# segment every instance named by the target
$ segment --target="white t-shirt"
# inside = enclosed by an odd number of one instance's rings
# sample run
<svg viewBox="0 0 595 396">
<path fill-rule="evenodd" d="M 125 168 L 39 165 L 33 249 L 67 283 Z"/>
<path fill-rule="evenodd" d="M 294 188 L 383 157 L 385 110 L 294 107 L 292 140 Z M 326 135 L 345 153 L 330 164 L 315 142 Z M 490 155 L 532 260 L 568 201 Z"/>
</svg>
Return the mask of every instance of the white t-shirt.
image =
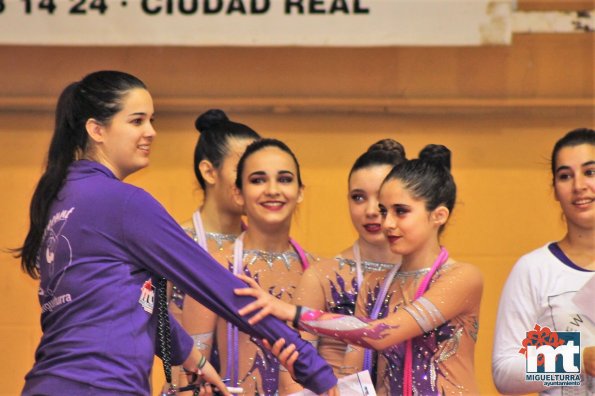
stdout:
<svg viewBox="0 0 595 396">
<path fill-rule="evenodd" d="M 521 257 L 515 265 L 508 278 L 501 296 L 496 324 L 492 363 L 493 379 L 500 392 L 508 394 L 518 394 L 538 392 L 543 395 L 592 395 L 595 390 L 587 390 L 587 377 L 583 374 L 583 386 L 547 387 L 541 382 L 525 381 L 526 365 L 526 357 L 519 352 L 527 332 L 533 330 L 536 324 L 542 327 L 548 327 L 552 331 L 579 331 L 581 335 L 581 349 L 595 345 L 595 300 L 590 312 L 581 312 L 572 299 L 576 294 L 595 273 L 580 268 L 570 261 L 555 244 L 548 244 Z"/>
</svg>

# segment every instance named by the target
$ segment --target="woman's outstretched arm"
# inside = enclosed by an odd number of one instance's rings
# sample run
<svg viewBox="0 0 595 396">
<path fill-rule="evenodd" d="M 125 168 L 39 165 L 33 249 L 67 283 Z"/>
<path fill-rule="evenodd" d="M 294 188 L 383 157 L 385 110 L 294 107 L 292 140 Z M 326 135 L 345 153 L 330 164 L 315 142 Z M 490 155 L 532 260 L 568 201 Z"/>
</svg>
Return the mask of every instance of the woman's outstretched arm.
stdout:
<svg viewBox="0 0 595 396">
<path fill-rule="evenodd" d="M 251 302 L 252 298 L 234 295 L 233 289 L 246 285 L 224 268 L 185 234 L 183 230 L 158 202 L 144 191 L 138 189 L 123 202 L 124 209 L 121 219 L 122 234 L 121 242 L 140 265 L 149 272 L 162 276 L 176 284 L 181 290 L 243 331 L 259 339 L 265 338 L 272 342 L 282 338 L 295 345 L 300 355 L 295 364 L 296 377 L 307 388 L 319 394 L 329 390 L 336 384 L 337 380 L 328 364 L 319 357 L 312 345 L 301 339 L 298 333 L 276 319 L 268 317 L 262 324 L 250 325 L 247 319 L 237 314 L 241 307 Z"/>
</svg>

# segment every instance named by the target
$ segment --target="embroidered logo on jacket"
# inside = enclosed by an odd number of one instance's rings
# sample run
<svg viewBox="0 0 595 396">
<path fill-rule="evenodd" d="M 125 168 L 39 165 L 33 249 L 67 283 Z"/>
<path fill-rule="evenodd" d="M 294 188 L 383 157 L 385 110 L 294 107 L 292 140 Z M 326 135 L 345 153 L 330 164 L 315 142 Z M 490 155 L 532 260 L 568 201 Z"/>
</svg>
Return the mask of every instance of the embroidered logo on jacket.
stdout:
<svg viewBox="0 0 595 396">
<path fill-rule="evenodd" d="M 76 209 L 73 207 L 67 210 L 61 210 L 53 215 L 46 226 L 43 234 L 41 247 L 37 257 L 37 266 L 43 270 L 45 280 L 40 283 L 39 292 L 40 300 L 42 303 L 42 313 L 51 312 L 58 307 L 64 304 L 71 302 L 73 298 L 70 293 L 58 294 L 58 290 L 61 282 L 72 262 L 73 253 L 71 244 L 69 239 L 63 232 L 69 217 Z M 56 255 L 60 248 L 61 254 Z"/>
</svg>

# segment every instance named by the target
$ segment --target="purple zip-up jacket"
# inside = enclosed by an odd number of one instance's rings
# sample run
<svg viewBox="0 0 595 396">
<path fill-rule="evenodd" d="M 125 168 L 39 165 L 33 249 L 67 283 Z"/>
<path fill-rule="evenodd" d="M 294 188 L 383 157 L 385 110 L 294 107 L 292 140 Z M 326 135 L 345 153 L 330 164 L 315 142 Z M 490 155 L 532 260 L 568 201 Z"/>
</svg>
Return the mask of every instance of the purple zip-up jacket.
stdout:
<svg viewBox="0 0 595 396">
<path fill-rule="evenodd" d="M 160 276 L 172 281 L 183 291 L 247 333 L 273 342 L 281 337 L 297 346 L 300 354 L 295 366 L 297 379 L 313 392 L 322 393 L 337 383 L 331 369 L 310 344 L 302 340 L 297 333 L 282 322 L 270 317 L 253 326 L 236 311 L 254 299 L 235 295 L 232 289 L 246 286 L 213 259 L 189 237 L 152 196 L 143 190 L 118 180 L 109 169 L 96 162 L 81 160 L 71 165 L 66 181 L 52 206 L 39 254 L 41 277 L 39 292 L 43 335 L 37 349 L 35 365 L 26 377 L 23 395 L 146 395 L 150 393 L 149 375 L 156 349 L 157 307 L 153 307 L 154 297 L 153 286 Z M 181 364 L 191 352 L 193 341 L 170 315 L 172 331 L 172 364 Z"/>
</svg>

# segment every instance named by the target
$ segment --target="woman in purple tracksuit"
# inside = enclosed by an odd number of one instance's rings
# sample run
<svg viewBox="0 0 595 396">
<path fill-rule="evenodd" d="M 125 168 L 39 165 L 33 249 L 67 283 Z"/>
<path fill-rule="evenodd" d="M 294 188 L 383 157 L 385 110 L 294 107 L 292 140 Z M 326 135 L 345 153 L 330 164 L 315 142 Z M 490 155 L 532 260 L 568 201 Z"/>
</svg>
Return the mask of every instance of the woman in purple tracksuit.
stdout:
<svg viewBox="0 0 595 396">
<path fill-rule="evenodd" d="M 160 204 L 149 193 L 121 181 L 127 176 L 147 166 L 154 136 L 152 99 L 144 84 L 133 76 L 121 72 L 103 71 L 90 74 L 78 82 L 70 84 L 61 94 L 56 111 L 56 123 L 48 154 L 47 167 L 38 184 L 32 199 L 30 211 L 30 228 L 22 248 L 18 252 L 25 272 L 40 280 L 39 295 L 43 335 L 37 350 L 35 365 L 26 377 L 23 395 L 146 395 L 150 393 L 149 374 L 156 349 L 166 365 L 166 378 L 168 364 L 181 364 L 193 372 L 202 359 L 192 340 L 168 314 L 165 305 L 165 278 L 171 280 L 182 290 L 247 333 L 273 341 L 281 337 L 298 346 L 300 358 L 296 365 L 296 376 L 308 388 L 317 393 L 334 392 L 336 380 L 330 368 L 297 333 L 278 320 L 268 319 L 253 327 L 236 312 L 251 298 L 235 296 L 232 289 L 245 285 L 223 268 L 186 235 Z M 206 379 L 224 388 L 208 363 L 203 369 Z"/>
</svg>

